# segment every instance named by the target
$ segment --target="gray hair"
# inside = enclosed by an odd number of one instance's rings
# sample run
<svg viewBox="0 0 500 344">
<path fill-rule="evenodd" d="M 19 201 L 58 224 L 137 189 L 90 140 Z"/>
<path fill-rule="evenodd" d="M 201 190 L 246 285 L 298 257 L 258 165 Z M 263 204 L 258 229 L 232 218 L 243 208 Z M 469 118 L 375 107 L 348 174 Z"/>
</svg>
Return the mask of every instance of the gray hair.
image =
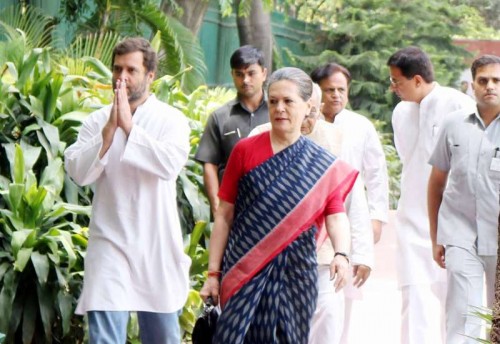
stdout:
<svg viewBox="0 0 500 344">
<path fill-rule="evenodd" d="M 273 72 L 269 79 L 268 84 L 268 90 L 273 83 L 284 80 L 290 81 L 297 85 L 299 95 L 304 101 L 308 101 L 311 98 L 313 87 L 311 78 L 302 70 L 298 68 L 292 67 L 285 67 L 277 70 Z"/>
<path fill-rule="evenodd" d="M 322 97 L 322 91 L 320 87 L 317 83 L 313 82 L 313 89 L 311 97 L 311 99 L 313 103 L 312 105 L 317 107 L 317 111 L 321 110 L 320 109 Z"/>
</svg>

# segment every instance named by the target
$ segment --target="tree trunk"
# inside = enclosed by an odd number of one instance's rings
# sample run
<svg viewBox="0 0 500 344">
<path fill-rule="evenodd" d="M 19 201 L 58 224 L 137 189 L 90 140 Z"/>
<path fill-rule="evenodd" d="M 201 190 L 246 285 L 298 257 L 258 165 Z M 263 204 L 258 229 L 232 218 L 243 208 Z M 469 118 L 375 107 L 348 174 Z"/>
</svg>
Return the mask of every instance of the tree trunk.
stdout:
<svg viewBox="0 0 500 344">
<path fill-rule="evenodd" d="M 268 74 L 272 72 L 272 49 L 273 45 L 271 25 L 271 14 L 265 10 L 263 5 L 262 0 L 253 0 L 252 2 L 250 16 L 244 17 L 237 15 L 237 22 L 240 45 L 245 45 L 249 44 L 254 46 L 262 51 L 265 59 L 265 66 L 268 70 Z M 236 9 L 239 6 L 240 0 L 236 0 Z"/>
<path fill-rule="evenodd" d="M 196 37 L 201 26 L 206 12 L 209 4 L 209 0 L 200 0 L 196 1 L 188 0 L 176 0 L 175 2 L 182 8 L 183 12 L 180 22 L 185 26 L 192 32 Z M 174 9 L 170 5 L 171 1 L 163 0 L 161 6 L 161 10 L 165 13 L 172 16 L 177 17 L 174 13 Z"/>
</svg>

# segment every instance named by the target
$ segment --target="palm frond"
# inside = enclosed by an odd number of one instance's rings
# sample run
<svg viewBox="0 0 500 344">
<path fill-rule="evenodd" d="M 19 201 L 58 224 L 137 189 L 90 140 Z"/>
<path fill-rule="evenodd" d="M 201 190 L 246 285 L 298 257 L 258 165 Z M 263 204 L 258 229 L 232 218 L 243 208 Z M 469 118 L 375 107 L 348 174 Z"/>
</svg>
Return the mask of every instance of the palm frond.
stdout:
<svg viewBox="0 0 500 344">
<path fill-rule="evenodd" d="M 192 91 L 205 82 L 206 68 L 203 51 L 196 37 L 185 27 L 177 20 L 164 14 L 154 4 L 149 4 L 145 6 L 132 8 L 131 11 L 150 27 L 155 32 L 160 30 L 162 46 L 167 56 L 160 56 L 161 60 L 160 62 L 164 73 L 173 75 L 185 70 L 189 70 L 181 76 L 181 84 L 184 90 L 188 92 Z"/>
<path fill-rule="evenodd" d="M 113 47 L 121 40 L 121 36 L 112 32 L 107 32 L 105 33 L 96 33 L 78 36 L 68 49 L 67 54 L 73 58 L 92 57 L 99 59 L 104 64 L 111 67 Z"/>
<path fill-rule="evenodd" d="M 104 33 L 93 33 L 77 36 L 73 43 L 65 51 L 58 60 L 58 62 L 68 67 L 68 74 L 84 76 L 88 73 L 95 69 L 89 64 L 89 60 L 96 59 L 100 60 L 101 64 L 109 68 L 111 65 L 112 54 L 114 46 L 120 41 L 121 36 L 116 33 L 110 32 Z M 107 73 L 105 70 L 102 74 L 105 78 Z"/>
<path fill-rule="evenodd" d="M 53 26 L 53 18 L 44 14 L 40 9 L 31 6 L 23 7 L 19 5 L 14 5 L 5 8 L 0 11 L 0 37 L 4 36 L 8 39 L 13 39 L 17 38 L 16 30 L 20 30 L 25 33 L 26 41 L 28 48 L 44 47 L 49 45 L 51 42 L 51 37 Z"/>
</svg>

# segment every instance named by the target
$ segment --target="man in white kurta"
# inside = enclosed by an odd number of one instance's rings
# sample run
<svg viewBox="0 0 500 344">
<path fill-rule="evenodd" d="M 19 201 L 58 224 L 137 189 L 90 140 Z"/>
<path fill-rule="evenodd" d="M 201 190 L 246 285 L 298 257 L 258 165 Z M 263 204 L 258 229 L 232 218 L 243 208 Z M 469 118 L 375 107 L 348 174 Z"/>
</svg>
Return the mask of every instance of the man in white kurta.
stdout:
<svg viewBox="0 0 500 344">
<path fill-rule="evenodd" d="M 367 211 L 357 211 L 356 215 L 348 216 L 351 222 L 353 216 L 357 216 L 362 224 L 361 228 L 367 233 L 357 237 L 352 233 L 352 241 L 351 258 L 353 262 L 353 280 L 344 287 L 345 301 L 344 326 L 334 331 L 343 334 L 339 343 L 347 343 L 350 329 L 350 319 L 353 300 L 362 298 L 362 293 L 359 288 L 365 283 L 370 274 L 373 262 L 367 263 L 364 259 L 364 252 L 368 249 L 373 251 L 373 245 L 380 239 L 382 226 L 388 219 L 388 180 L 385 156 L 380 140 L 374 126 L 366 117 L 346 109 L 349 99 L 350 72 L 344 67 L 335 63 L 329 63 L 314 70 L 311 74 L 312 79 L 319 84 L 322 91 L 323 113 L 325 120 L 341 130 L 343 134 L 341 158 L 360 171 L 358 178 L 363 192 L 362 201 Z M 341 308 L 344 301 L 339 299 L 337 308 Z"/>
<path fill-rule="evenodd" d="M 94 185 L 94 194 L 89 232 L 89 241 L 85 261 L 85 271 L 83 291 L 76 311 L 79 315 L 88 313 L 91 343 L 109 342 L 104 338 L 112 338 L 111 343 L 124 343 L 126 336 L 126 322 L 129 310 L 138 312 L 142 343 L 179 343 L 178 311 L 183 307 L 188 291 L 190 258 L 184 254 L 176 201 L 176 179 L 188 157 L 190 128 L 187 120 L 183 114 L 149 94 L 149 86 L 154 74 L 144 66 L 147 54 L 133 49 L 144 49 L 151 50 L 148 42 L 141 39 L 130 39 L 121 44 L 121 51 L 117 49 L 113 64 L 113 83 L 115 87 L 115 102 L 91 114 L 83 123 L 77 141 L 65 151 L 65 160 L 67 172 L 78 185 Z"/>
<path fill-rule="evenodd" d="M 395 227 L 397 231 L 398 245 L 397 263 L 398 281 L 402 291 L 402 315 L 401 344 L 436 344 L 442 342 L 444 335 L 444 303 L 446 292 L 446 274 L 432 261 L 432 247 L 430 239 L 427 206 L 427 185 L 431 167 L 428 162 L 436 141 L 442 122 L 451 112 L 464 107 L 474 108 L 474 102 L 470 97 L 456 90 L 440 86 L 434 79 L 432 65 L 427 55 L 418 48 L 410 47 L 396 52 L 389 60 L 391 88 L 403 101 L 395 107 L 392 117 L 395 145 L 402 164 L 401 187 L 401 194 L 398 204 Z"/>
</svg>

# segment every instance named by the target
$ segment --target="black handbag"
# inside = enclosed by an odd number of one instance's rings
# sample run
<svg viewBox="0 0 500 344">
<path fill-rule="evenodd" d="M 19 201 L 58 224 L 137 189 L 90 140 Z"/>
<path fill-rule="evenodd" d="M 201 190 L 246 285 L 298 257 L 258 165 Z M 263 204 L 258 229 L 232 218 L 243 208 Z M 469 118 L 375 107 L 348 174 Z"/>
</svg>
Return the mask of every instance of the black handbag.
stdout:
<svg viewBox="0 0 500 344">
<path fill-rule="evenodd" d="M 215 333 L 216 325 L 219 314 L 218 310 L 213 304 L 213 303 L 210 297 L 204 307 L 204 308 L 201 314 L 196 321 L 192 334 L 192 344 L 212 344 L 212 340 Z"/>
</svg>

